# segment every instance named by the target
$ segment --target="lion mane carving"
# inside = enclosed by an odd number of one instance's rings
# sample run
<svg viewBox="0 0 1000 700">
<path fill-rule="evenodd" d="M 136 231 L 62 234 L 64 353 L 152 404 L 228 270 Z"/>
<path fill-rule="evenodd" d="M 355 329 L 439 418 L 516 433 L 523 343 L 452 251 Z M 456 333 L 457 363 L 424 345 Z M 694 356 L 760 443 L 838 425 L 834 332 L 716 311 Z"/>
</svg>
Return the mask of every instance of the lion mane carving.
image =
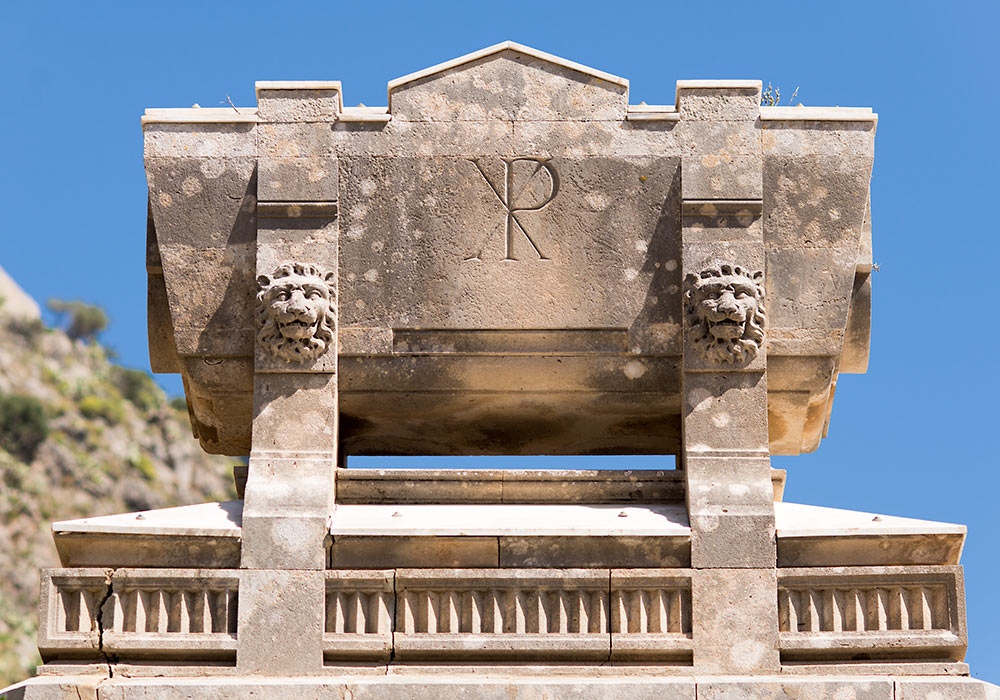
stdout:
<svg viewBox="0 0 1000 700">
<path fill-rule="evenodd" d="M 697 274 L 689 274 L 685 281 L 685 310 L 693 344 L 707 359 L 718 362 L 750 362 L 758 353 L 763 343 L 765 321 L 763 271 L 751 272 L 737 265 L 719 262 Z"/>
<path fill-rule="evenodd" d="M 336 291 L 335 274 L 309 263 L 293 262 L 280 265 L 270 276 L 262 275 L 258 277 L 257 311 L 259 328 L 257 342 L 276 357 L 289 362 L 306 362 L 314 360 L 324 354 L 334 341 L 336 324 Z"/>
</svg>

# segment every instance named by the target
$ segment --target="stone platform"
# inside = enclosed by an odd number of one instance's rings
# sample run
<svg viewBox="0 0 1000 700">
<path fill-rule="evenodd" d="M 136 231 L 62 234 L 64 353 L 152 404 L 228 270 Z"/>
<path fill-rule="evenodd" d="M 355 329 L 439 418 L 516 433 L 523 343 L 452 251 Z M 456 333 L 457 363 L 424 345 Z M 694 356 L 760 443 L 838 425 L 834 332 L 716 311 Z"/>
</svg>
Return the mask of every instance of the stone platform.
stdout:
<svg viewBox="0 0 1000 700">
<path fill-rule="evenodd" d="M 877 676 L 873 675 L 794 677 L 788 675 L 698 678 L 656 676 L 654 669 L 639 673 L 605 668 L 533 668 L 513 673 L 503 669 L 473 668 L 397 670 L 381 668 L 320 678 L 298 677 L 239 678 L 235 677 L 161 677 L 45 676 L 31 679 L 0 692 L 2 700 L 222 700 L 271 700 L 436 700 L 447 697 L 471 700 L 715 700 L 1000 700 L 1000 687 L 970 678 Z"/>
</svg>

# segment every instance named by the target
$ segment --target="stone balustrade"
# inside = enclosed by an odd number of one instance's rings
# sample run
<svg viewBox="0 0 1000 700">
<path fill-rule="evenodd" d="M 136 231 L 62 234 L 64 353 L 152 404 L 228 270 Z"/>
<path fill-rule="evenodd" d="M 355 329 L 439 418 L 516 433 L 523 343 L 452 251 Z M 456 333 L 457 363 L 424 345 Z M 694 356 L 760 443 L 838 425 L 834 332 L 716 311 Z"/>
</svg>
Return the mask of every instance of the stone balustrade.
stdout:
<svg viewBox="0 0 1000 700">
<path fill-rule="evenodd" d="M 962 659 L 967 643 L 961 566 L 932 567 L 880 567 L 875 574 L 867 567 L 779 569 L 778 589 L 782 660 L 856 660 L 900 658 Z"/>
<path fill-rule="evenodd" d="M 679 666 L 690 665 L 693 646 L 691 592 L 695 569 L 430 569 L 332 570 L 325 572 L 326 594 L 323 615 L 323 652 L 326 663 L 404 661 L 531 661 L 543 658 L 570 661 L 654 662 Z M 54 569 L 44 571 L 39 646 L 46 661 L 124 659 L 197 663 L 233 661 L 237 646 L 237 612 L 240 571 L 219 569 Z M 777 596 L 782 663 L 812 662 L 960 660 L 967 644 L 961 567 L 953 566 L 896 567 L 779 568 Z"/>
<path fill-rule="evenodd" d="M 112 657 L 120 655 L 138 659 L 209 661 L 235 658 L 236 647 L 238 572 L 229 570 L 56 569 L 43 571 L 39 647 L 43 657 Z"/>
</svg>

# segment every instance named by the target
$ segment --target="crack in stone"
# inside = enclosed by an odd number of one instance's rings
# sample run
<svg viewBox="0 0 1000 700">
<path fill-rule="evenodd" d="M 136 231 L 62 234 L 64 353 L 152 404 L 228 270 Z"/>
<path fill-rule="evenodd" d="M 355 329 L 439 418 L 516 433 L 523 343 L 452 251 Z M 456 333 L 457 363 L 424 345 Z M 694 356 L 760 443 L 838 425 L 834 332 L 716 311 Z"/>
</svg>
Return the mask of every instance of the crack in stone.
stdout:
<svg viewBox="0 0 1000 700">
<path fill-rule="evenodd" d="M 116 569 L 109 569 L 106 574 L 106 589 L 103 598 L 98 602 L 96 619 L 98 630 L 98 650 L 108 667 L 109 678 L 114 677 L 114 664 L 118 664 L 118 658 L 116 654 L 108 654 L 105 650 L 104 645 L 105 623 L 105 606 L 112 600 L 113 594 L 113 588 L 112 579 Z"/>
</svg>

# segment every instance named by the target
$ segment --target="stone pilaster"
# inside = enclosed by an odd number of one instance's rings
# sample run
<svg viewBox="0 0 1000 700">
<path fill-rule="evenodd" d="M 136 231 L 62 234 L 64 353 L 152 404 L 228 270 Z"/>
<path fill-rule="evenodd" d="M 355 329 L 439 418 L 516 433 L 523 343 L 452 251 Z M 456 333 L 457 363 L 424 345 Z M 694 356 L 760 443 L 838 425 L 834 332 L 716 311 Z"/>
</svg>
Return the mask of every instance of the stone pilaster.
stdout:
<svg viewBox="0 0 1000 700">
<path fill-rule="evenodd" d="M 749 673 L 773 671 L 779 669 L 775 532 L 766 411 L 766 350 L 764 342 L 764 252 L 762 220 L 762 159 L 755 124 L 759 112 L 760 84 L 756 81 L 683 81 L 678 83 L 679 132 L 688 144 L 682 163 L 682 268 L 684 280 L 684 320 L 681 464 L 687 476 L 687 500 L 692 532 L 693 599 L 692 620 L 695 671 L 702 673 Z"/>
<path fill-rule="evenodd" d="M 256 268 L 258 284 L 252 446 L 245 496 L 242 532 L 241 575 L 237 664 L 244 672 L 271 675 L 320 673 L 323 662 L 322 647 L 326 550 L 337 466 L 338 400 L 337 366 L 338 284 L 337 160 L 328 150 L 331 125 L 341 110 L 339 83 L 258 83 L 258 185 Z"/>
</svg>

